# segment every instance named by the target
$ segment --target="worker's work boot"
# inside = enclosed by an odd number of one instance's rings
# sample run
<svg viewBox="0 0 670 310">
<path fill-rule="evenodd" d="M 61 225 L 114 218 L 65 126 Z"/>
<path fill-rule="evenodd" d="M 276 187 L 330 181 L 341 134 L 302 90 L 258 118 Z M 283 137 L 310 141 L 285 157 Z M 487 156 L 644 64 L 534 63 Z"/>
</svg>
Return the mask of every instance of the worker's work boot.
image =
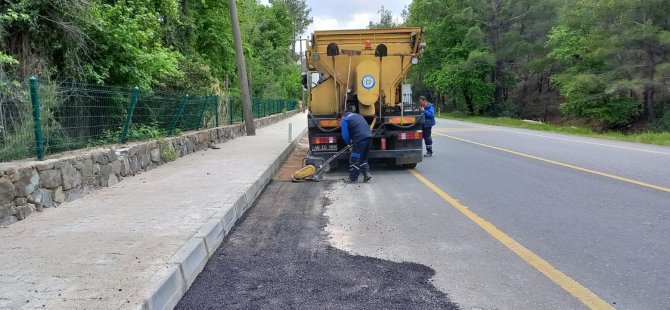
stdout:
<svg viewBox="0 0 670 310">
<path fill-rule="evenodd" d="M 372 179 L 372 175 L 368 172 L 363 172 L 363 177 L 364 175 L 363 182 L 368 182 Z"/>
<path fill-rule="evenodd" d="M 432 157 L 433 155 L 433 153 L 431 152 L 427 153 L 423 156 L 426 157 Z"/>
</svg>

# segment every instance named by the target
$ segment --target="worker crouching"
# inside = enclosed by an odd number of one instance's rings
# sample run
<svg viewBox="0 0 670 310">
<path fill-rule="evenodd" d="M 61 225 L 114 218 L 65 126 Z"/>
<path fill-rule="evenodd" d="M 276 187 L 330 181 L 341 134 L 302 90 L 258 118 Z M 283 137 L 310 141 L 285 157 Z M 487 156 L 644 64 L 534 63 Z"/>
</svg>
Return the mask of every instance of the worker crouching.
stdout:
<svg viewBox="0 0 670 310">
<path fill-rule="evenodd" d="M 341 126 L 342 136 L 345 142 L 349 145 L 353 145 L 350 159 L 349 178 L 350 182 L 357 182 L 360 174 L 362 173 L 364 182 L 370 181 L 372 177 L 369 171 L 368 156 L 370 151 L 372 140 L 372 133 L 366 120 L 361 115 L 348 111 L 345 115 L 339 114 L 338 117 L 341 121 Z"/>
</svg>

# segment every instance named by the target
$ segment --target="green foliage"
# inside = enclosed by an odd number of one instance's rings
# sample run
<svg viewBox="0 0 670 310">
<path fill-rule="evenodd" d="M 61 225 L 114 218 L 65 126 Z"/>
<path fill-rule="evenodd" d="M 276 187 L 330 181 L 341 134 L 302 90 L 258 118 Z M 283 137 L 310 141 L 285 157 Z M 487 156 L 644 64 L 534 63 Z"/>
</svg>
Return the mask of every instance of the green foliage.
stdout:
<svg viewBox="0 0 670 310">
<path fill-rule="evenodd" d="M 176 151 L 171 144 L 168 144 L 166 140 L 162 139 L 158 139 L 157 141 L 159 146 L 161 158 L 166 161 L 174 161 L 179 157 Z"/>
<path fill-rule="evenodd" d="M 118 85 L 138 85 L 142 89 L 149 89 L 155 85 L 161 85 L 167 80 L 182 77 L 177 65 L 182 56 L 168 47 L 163 47 L 160 18 L 175 18 L 177 4 L 177 0 L 155 2 L 151 0 L 134 1 L 118 1 L 113 4 L 102 3 L 93 7 L 93 17 L 99 22 L 89 29 L 92 38 L 96 43 L 96 55 L 94 61 L 85 67 L 88 78 L 98 83 L 108 83 Z"/>
<path fill-rule="evenodd" d="M 287 5 L 280 1 L 275 1 L 271 7 L 260 6 L 255 8 L 253 15 L 256 19 L 255 23 L 249 30 L 248 53 L 249 57 L 247 65 L 249 69 L 252 91 L 254 96 L 265 98 L 271 97 L 288 98 L 298 98 L 300 94 L 300 72 L 287 49 L 294 44 L 292 20 Z"/>
<path fill-rule="evenodd" d="M 287 8 L 288 14 L 292 20 L 292 37 L 294 40 L 301 36 L 313 22 L 313 18 L 310 17 L 311 9 L 306 3 L 306 0 L 271 0 L 269 1 L 273 6 L 278 5 L 282 5 Z M 292 56 L 296 60 L 300 59 L 296 52 L 295 44 L 291 44 L 292 50 Z"/>
<path fill-rule="evenodd" d="M 12 57 L 8 55 L 1 52 L 0 53 L 0 65 L 13 64 L 18 64 L 18 61 Z"/>
<path fill-rule="evenodd" d="M 561 74 L 554 76 L 554 82 L 559 85 L 561 94 L 566 101 L 560 107 L 567 115 L 601 123 L 606 127 L 617 127 L 628 125 L 634 118 L 640 114 L 641 110 L 640 104 L 628 96 L 626 89 L 609 88 L 607 82 L 597 75 L 588 73 L 580 74 Z"/>
<path fill-rule="evenodd" d="M 670 109 L 668 109 L 663 115 L 662 117 L 655 120 L 654 121 L 652 125 L 653 130 L 657 132 L 670 132 Z"/>
<path fill-rule="evenodd" d="M 38 76 L 41 81 L 59 81 L 68 85 L 88 85 L 84 88 L 62 86 L 47 82 L 40 84 L 44 90 L 42 119 L 47 152 L 52 153 L 93 144 L 117 143 L 121 135 L 119 125 L 124 122 L 128 100 L 128 89 L 133 86 L 141 87 L 141 99 L 134 117 L 129 140 L 154 139 L 161 136 L 174 118 L 181 97 L 188 94 L 193 98 L 223 98 L 238 93 L 235 55 L 229 12 L 226 1 L 204 0 L 193 1 L 171 0 L 74 0 L 62 1 L 40 0 L 4 1 L 0 6 L 0 99 L 3 112 L 0 140 L 0 156 L 2 160 L 28 157 L 33 154 L 34 145 L 27 93 L 13 91 L 30 76 Z M 255 0 L 238 0 L 242 34 L 254 97 L 279 98 L 297 98 L 300 94 L 300 71 L 290 52 L 297 33 L 302 33 L 312 21 L 304 0 L 275 0 L 269 7 Z M 237 100 L 224 119 L 216 112 L 228 110 L 224 102 L 206 104 L 205 100 L 190 105 L 179 121 L 177 131 L 212 126 L 221 120 L 241 120 L 241 106 Z M 121 86 L 122 91 L 114 90 L 103 85 Z"/>
<path fill-rule="evenodd" d="M 471 114 L 502 115 L 518 115 L 533 118 L 564 117 L 583 119 L 598 123 L 607 128 L 627 128 L 637 122 L 655 125 L 670 105 L 670 25 L 667 18 L 670 2 L 662 0 L 639 1 L 625 0 L 542 0 L 498 1 L 414 0 L 409 7 L 407 24 L 424 28 L 427 47 L 420 63 L 410 75 L 419 92 L 436 91 L 447 95 L 452 106 Z"/>
<path fill-rule="evenodd" d="M 548 55 L 558 61 L 564 67 L 563 72 L 553 77 L 553 81 L 559 86 L 562 96 L 567 100 L 561 108 L 571 116 L 600 121 L 614 127 L 630 125 L 641 115 L 648 120 L 652 120 L 661 114 L 655 112 L 658 102 L 667 102 L 670 98 L 661 86 L 664 81 L 663 73 L 668 63 L 667 54 L 670 50 L 670 45 L 665 38 L 668 30 L 667 16 L 660 13 L 668 9 L 667 2 L 654 0 L 642 2 L 600 0 L 592 1 L 575 0 L 571 5 L 572 9 L 564 12 L 559 23 L 551 32 L 547 46 L 553 50 Z"/>
<path fill-rule="evenodd" d="M 156 140 L 168 135 L 158 124 L 132 124 L 129 130 L 128 141 L 139 141 Z M 119 127 L 113 130 L 104 130 L 100 138 L 90 142 L 90 146 L 97 146 L 115 144 L 119 143 L 121 137 L 123 132 L 123 127 Z"/>
<path fill-rule="evenodd" d="M 4 75 L 23 80 L 32 75 L 53 80 L 64 80 L 107 85 L 137 85 L 143 90 L 164 89 L 195 94 L 230 92 L 221 88 L 233 88 L 237 85 L 235 54 L 228 6 L 225 1 L 211 0 L 188 1 L 170 0 L 73 0 L 69 1 L 23 0 L 0 4 L 0 66 Z M 273 0 L 269 7 L 254 0 L 238 0 L 243 40 L 246 46 L 246 55 L 255 95 L 266 97 L 296 97 L 301 83 L 289 84 L 280 82 L 288 79 L 295 82 L 295 76 L 300 74 L 290 52 L 297 34 L 302 33 L 312 21 L 304 0 Z"/>
</svg>

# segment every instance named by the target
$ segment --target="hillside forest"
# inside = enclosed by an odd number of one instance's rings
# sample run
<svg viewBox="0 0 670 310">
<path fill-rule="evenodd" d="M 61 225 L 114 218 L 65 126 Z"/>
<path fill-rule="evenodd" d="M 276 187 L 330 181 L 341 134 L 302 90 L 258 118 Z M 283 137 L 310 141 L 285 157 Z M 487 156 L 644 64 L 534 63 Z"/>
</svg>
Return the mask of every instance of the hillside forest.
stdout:
<svg viewBox="0 0 670 310">
<path fill-rule="evenodd" d="M 422 26 L 427 47 L 420 63 L 414 70 L 413 82 L 421 89 L 439 94 L 435 100 L 446 103 L 450 109 L 474 115 L 516 117 L 546 121 L 580 124 L 603 130 L 641 130 L 670 131 L 670 0 L 425 0 L 413 0 L 403 15 L 404 21 L 395 21 L 389 17 L 390 13 L 382 8 L 380 21 L 370 26 Z"/>
</svg>

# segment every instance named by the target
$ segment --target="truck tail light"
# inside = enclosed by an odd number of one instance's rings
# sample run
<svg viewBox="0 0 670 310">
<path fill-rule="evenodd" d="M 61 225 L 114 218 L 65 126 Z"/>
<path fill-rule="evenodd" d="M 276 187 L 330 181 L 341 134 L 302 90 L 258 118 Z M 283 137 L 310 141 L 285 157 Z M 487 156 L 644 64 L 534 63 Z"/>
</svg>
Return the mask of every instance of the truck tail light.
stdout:
<svg viewBox="0 0 670 310">
<path fill-rule="evenodd" d="M 323 128 L 334 128 L 340 126 L 340 122 L 338 120 L 334 119 L 329 119 L 327 120 L 319 120 L 319 126 Z"/>
<path fill-rule="evenodd" d="M 311 140 L 312 144 L 336 144 L 337 142 L 337 137 L 313 137 Z"/>
<path fill-rule="evenodd" d="M 419 140 L 423 138 L 422 131 L 417 131 L 415 132 L 398 133 L 398 140 Z"/>
</svg>

